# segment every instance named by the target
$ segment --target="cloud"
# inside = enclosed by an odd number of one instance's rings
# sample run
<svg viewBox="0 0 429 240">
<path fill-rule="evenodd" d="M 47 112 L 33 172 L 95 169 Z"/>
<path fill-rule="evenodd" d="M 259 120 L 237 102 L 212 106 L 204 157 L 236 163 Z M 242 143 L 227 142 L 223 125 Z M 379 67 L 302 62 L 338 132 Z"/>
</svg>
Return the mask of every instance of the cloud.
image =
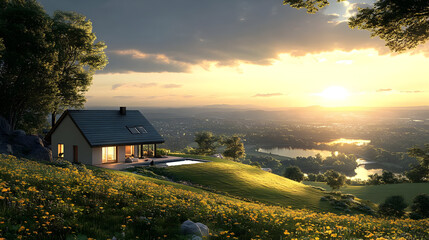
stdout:
<svg viewBox="0 0 429 240">
<path fill-rule="evenodd" d="M 373 48 L 383 52 L 387 52 L 383 42 L 377 39 L 372 39 L 367 31 L 351 30 L 346 22 L 330 23 L 337 17 L 321 14 L 308 14 L 304 11 L 285 6 L 279 0 L 195 1 L 178 0 L 172 1 L 153 1 L 147 0 L 122 2 L 116 1 L 94 0 L 90 1 L 82 0 L 69 1 L 63 0 L 39 0 L 50 13 L 57 9 L 75 11 L 86 15 L 93 23 L 94 31 L 99 39 L 105 41 L 108 47 L 109 64 L 103 72 L 188 72 L 191 66 L 211 62 L 226 66 L 233 66 L 241 62 L 256 64 L 271 64 L 281 52 L 297 56 L 335 50 L 350 51 L 354 49 Z"/>
<path fill-rule="evenodd" d="M 148 88 L 157 86 L 159 84 L 151 82 L 153 83 L 141 83 L 137 84 L 129 83 L 124 83 L 116 84 L 112 85 L 112 90 L 115 90 L 119 88 Z"/>
<path fill-rule="evenodd" d="M 399 91 L 402 93 L 422 93 L 425 91 L 416 90 L 413 90 L 409 91 Z"/>
<path fill-rule="evenodd" d="M 182 85 L 176 84 L 165 84 L 160 87 L 165 88 L 178 88 L 182 87 Z"/>
<path fill-rule="evenodd" d="M 353 63 L 353 60 L 340 60 L 335 62 L 338 64 L 342 64 L 349 65 Z"/>
<path fill-rule="evenodd" d="M 136 97 L 134 96 L 113 96 L 113 98 L 120 99 L 131 99 Z"/>
<path fill-rule="evenodd" d="M 377 89 L 376 92 L 390 92 L 394 89 L 387 88 L 383 88 L 385 89 Z"/>
<path fill-rule="evenodd" d="M 279 93 L 268 93 L 262 94 L 264 93 L 259 93 L 253 96 L 254 97 L 270 97 L 281 96 L 285 94 Z"/>
</svg>

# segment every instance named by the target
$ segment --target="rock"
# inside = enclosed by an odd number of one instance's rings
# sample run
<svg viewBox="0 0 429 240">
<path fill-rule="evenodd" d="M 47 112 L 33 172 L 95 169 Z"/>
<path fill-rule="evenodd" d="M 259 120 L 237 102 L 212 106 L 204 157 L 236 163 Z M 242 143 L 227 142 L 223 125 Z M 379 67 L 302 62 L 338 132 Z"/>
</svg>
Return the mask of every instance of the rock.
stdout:
<svg viewBox="0 0 429 240">
<path fill-rule="evenodd" d="M 11 141 L 17 145 L 19 145 L 23 146 L 28 149 L 34 149 L 40 147 L 44 147 L 43 141 L 39 136 L 33 135 L 20 135 L 22 134 L 15 135 L 15 131 L 14 134 L 13 140 Z"/>
<path fill-rule="evenodd" d="M 43 147 L 39 147 L 34 149 L 28 155 L 28 157 L 32 158 L 37 159 L 48 161 L 52 161 L 52 152 L 50 149 Z"/>
<path fill-rule="evenodd" d="M 21 130 L 15 130 L 15 132 L 14 130 L 12 134 L 16 136 L 25 136 L 26 135 L 25 131 Z"/>
<path fill-rule="evenodd" d="M 321 196 L 320 201 L 328 201 L 328 198 L 324 197 L 322 197 Z"/>
<path fill-rule="evenodd" d="M 199 222 L 198 222 L 196 223 L 195 223 L 199 228 L 201 232 L 203 237 L 206 236 L 208 237 L 209 235 L 209 228 L 205 225 Z"/>
<path fill-rule="evenodd" d="M 12 133 L 11 128 L 8 122 L 2 117 L 0 117 L 0 135 L 10 135 Z"/>
<path fill-rule="evenodd" d="M 201 237 L 202 238 L 209 237 L 209 228 L 205 225 L 201 223 L 195 223 L 189 220 L 186 221 L 181 224 L 181 233 L 184 235 L 191 235 L 193 236 L 192 239 L 194 239 L 194 236 Z"/>
<path fill-rule="evenodd" d="M 13 153 L 12 146 L 9 144 L 4 143 L 0 143 L 0 154 L 12 155 Z"/>
</svg>

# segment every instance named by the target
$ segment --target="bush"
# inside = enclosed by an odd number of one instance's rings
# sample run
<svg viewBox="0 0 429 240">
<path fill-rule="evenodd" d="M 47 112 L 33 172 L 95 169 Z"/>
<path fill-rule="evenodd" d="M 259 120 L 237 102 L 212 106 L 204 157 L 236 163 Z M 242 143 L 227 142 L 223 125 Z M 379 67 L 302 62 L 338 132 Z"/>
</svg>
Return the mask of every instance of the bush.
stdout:
<svg viewBox="0 0 429 240">
<path fill-rule="evenodd" d="M 304 174 L 299 167 L 295 166 L 289 166 L 291 167 L 287 167 L 285 173 L 284 172 L 284 177 L 288 178 L 295 181 L 299 182 L 303 181 L 304 178 Z"/>
<path fill-rule="evenodd" d="M 380 204 L 378 212 L 381 216 L 392 217 L 401 217 L 405 214 L 404 210 L 407 206 L 403 197 L 401 196 L 391 196 L 386 199 L 384 203 Z"/>
<path fill-rule="evenodd" d="M 345 184 L 346 179 L 345 175 L 333 170 L 327 170 L 329 171 L 325 172 L 326 182 L 333 190 L 339 189 L 341 187 Z"/>
<path fill-rule="evenodd" d="M 157 149 L 156 153 L 158 154 L 156 155 L 164 156 L 168 155 L 170 152 L 170 150 L 168 149 L 162 148 L 158 148 L 160 149 Z"/>
<path fill-rule="evenodd" d="M 425 194 L 420 194 L 414 198 L 413 203 L 411 206 L 412 213 L 411 213 L 410 217 L 413 219 L 419 219 L 428 218 L 429 216 L 429 195 Z"/>
</svg>

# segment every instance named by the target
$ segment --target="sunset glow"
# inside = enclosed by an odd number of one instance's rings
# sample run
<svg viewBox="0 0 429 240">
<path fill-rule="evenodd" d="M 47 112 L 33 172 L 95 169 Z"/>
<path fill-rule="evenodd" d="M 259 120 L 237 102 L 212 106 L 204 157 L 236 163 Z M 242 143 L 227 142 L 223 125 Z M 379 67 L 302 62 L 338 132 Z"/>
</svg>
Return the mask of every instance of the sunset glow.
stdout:
<svg viewBox="0 0 429 240">
<path fill-rule="evenodd" d="M 335 100 L 342 100 L 346 99 L 349 95 L 348 91 L 344 87 L 336 86 L 332 86 L 327 88 L 321 93 L 320 94 L 323 98 Z"/>
</svg>

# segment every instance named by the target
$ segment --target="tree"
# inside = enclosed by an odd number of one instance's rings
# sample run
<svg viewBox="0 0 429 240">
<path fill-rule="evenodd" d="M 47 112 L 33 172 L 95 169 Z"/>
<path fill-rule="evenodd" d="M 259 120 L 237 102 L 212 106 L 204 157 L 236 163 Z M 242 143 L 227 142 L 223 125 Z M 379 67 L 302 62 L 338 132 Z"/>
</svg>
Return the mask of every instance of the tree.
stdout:
<svg viewBox="0 0 429 240">
<path fill-rule="evenodd" d="M 403 197 L 401 196 L 391 196 L 386 199 L 385 202 L 379 205 L 379 209 L 378 211 L 381 216 L 392 217 L 401 217 L 405 214 L 404 210 L 407 206 Z"/>
<path fill-rule="evenodd" d="M 414 198 L 413 203 L 411 206 L 412 213 L 411 214 L 411 218 L 416 219 L 418 219 L 429 218 L 429 195 L 427 194 L 420 194 Z"/>
<path fill-rule="evenodd" d="M 92 23 L 84 16 L 80 14 L 72 12 L 55 11 L 53 18 L 53 24 L 52 28 L 55 45 L 54 49 L 57 55 L 54 67 L 58 92 L 53 97 L 52 122 L 52 127 L 55 123 L 56 115 L 68 108 L 78 108 L 82 107 L 86 100 L 84 95 L 91 84 L 93 75 L 96 70 L 101 70 L 107 63 L 107 59 L 104 50 L 107 46 L 102 42 L 95 42 L 96 37 L 92 30 Z"/>
<path fill-rule="evenodd" d="M 244 145 L 240 137 L 238 136 L 233 136 L 225 139 L 223 139 L 222 144 L 226 146 L 226 148 L 223 154 L 225 155 L 223 156 L 231 157 L 235 160 L 245 157 L 245 150 Z"/>
<path fill-rule="evenodd" d="M 9 1 L 2 0 L 0 3 L 0 37 L 3 41 L 3 48 L 0 54 L 0 113 L 9 123 L 12 129 L 22 126 L 24 122 L 23 119 L 26 118 L 26 124 L 32 124 L 36 125 L 43 121 L 52 106 L 51 98 L 56 89 L 56 87 L 53 76 L 53 65 L 55 58 L 54 45 L 52 41 L 51 20 L 40 5 L 35 1 L 30 0 L 24 1 L 13 0 Z"/>
<path fill-rule="evenodd" d="M 429 144 L 425 144 L 425 148 L 422 149 L 420 148 L 415 147 L 408 150 L 408 155 L 417 158 L 419 164 L 415 166 L 413 166 L 411 170 L 406 173 L 406 176 L 413 182 L 424 182 L 428 180 L 429 178 Z"/>
<path fill-rule="evenodd" d="M 6 118 L 12 129 L 20 128 L 32 132 L 43 127 L 46 122 L 46 116 L 50 113 L 56 113 L 64 109 L 72 107 L 76 108 L 82 107 L 85 100 L 84 95 L 91 83 L 92 77 L 96 70 L 102 69 L 107 63 L 106 57 L 104 52 L 105 44 L 101 42 L 95 43 L 96 38 L 92 31 L 91 22 L 87 20 L 80 14 L 69 12 L 56 12 L 52 18 L 48 16 L 42 7 L 34 0 L 0 0 L 0 37 L 2 41 L 0 45 L 0 115 Z"/>
<path fill-rule="evenodd" d="M 349 20 L 349 26 L 352 28 L 357 28 L 370 31 L 372 37 L 380 37 L 392 51 L 399 52 L 414 48 L 419 45 L 425 43 L 429 37 L 429 1 L 425 0 L 377 0 L 371 8 L 359 8 L 356 16 L 352 16 Z M 295 8 L 306 8 L 308 13 L 315 13 L 322 8 L 329 4 L 329 0 L 284 0 L 283 3 Z"/>
<path fill-rule="evenodd" d="M 329 170 L 325 172 L 326 181 L 329 186 L 334 190 L 338 189 L 344 185 L 346 180 L 346 179 L 345 175 L 333 170 Z"/>
<path fill-rule="evenodd" d="M 287 167 L 284 174 L 284 177 L 288 178 L 295 181 L 299 182 L 303 181 L 304 177 L 304 174 L 299 167 L 295 166 L 289 166 L 291 167 Z"/>
<path fill-rule="evenodd" d="M 398 180 L 395 176 L 395 174 L 389 171 L 383 170 L 382 175 L 382 181 L 387 184 L 393 184 L 398 182 Z"/>
<path fill-rule="evenodd" d="M 198 154 L 202 154 L 204 155 L 209 154 L 214 154 L 217 148 L 217 141 L 220 139 L 211 132 L 205 131 L 202 132 L 199 132 L 195 134 L 195 139 L 194 141 L 198 144 L 198 148 L 196 150 Z"/>
</svg>

